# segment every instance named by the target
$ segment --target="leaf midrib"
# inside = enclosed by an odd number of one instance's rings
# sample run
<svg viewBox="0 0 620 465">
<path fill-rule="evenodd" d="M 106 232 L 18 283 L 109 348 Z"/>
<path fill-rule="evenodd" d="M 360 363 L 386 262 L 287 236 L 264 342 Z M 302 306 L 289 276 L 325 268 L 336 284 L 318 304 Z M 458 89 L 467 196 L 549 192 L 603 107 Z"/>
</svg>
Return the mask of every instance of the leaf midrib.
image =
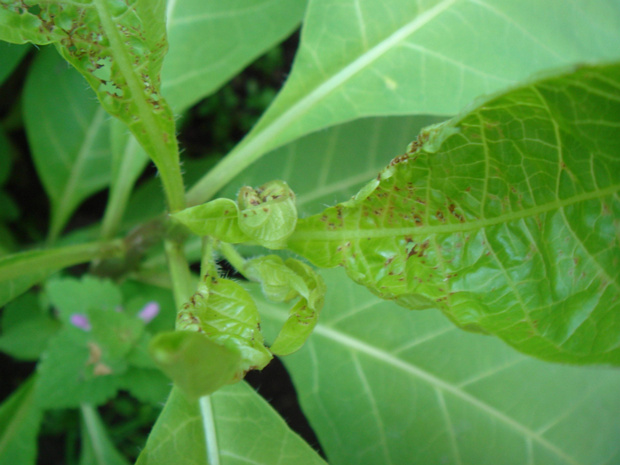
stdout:
<svg viewBox="0 0 620 465">
<path fill-rule="evenodd" d="M 61 197 L 58 203 L 56 217 L 49 236 L 55 239 L 61 231 L 72 211 L 76 203 L 82 200 L 80 196 L 75 195 L 81 181 L 87 179 L 84 175 L 85 164 L 91 154 L 94 142 L 99 132 L 105 121 L 105 112 L 102 107 L 99 107 L 94 114 L 78 152 L 77 156 L 73 163 Z M 92 188 L 92 180 L 88 182 L 88 186 Z M 96 189 L 100 186 L 94 186 Z"/>
<path fill-rule="evenodd" d="M 188 192 L 187 200 L 190 205 L 201 203 L 209 199 L 222 187 L 248 166 L 260 158 L 269 150 L 274 149 L 285 142 L 275 143 L 273 142 L 311 108 L 362 70 L 369 66 L 398 44 L 455 4 L 462 0 L 443 0 L 394 32 L 345 66 L 326 80 L 320 83 L 301 99 L 297 100 L 283 112 L 277 114 L 265 124 L 262 118 L 253 131 L 211 171 L 197 182 Z M 269 109 L 265 116 L 270 117 Z"/>
<path fill-rule="evenodd" d="M 413 236 L 425 236 L 430 235 L 473 231 L 500 224 L 507 223 L 565 208 L 584 201 L 599 199 L 612 195 L 620 191 L 620 184 L 615 184 L 603 189 L 585 193 L 553 202 L 504 215 L 461 223 L 429 226 L 416 226 L 395 228 L 377 227 L 370 229 L 360 229 L 356 227 L 352 229 L 309 231 L 295 231 L 289 240 L 289 244 L 296 241 L 318 240 L 329 242 L 337 242 L 354 239 L 391 237 L 404 235 Z M 300 220 L 300 224 L 317 216 Z"/>
<path fill-rule="evenodd" d="M 492 406 L 461 389 L 410 363 L 384 350 L 378 348 L 364 341 L 322 324 L 318 323 L 314 329 L 314 333 L 341 345 L 353 353 L 363 353 L 411 375 L 441 391 L 447 392 L 475 407 L 504 424 L 521 433 L 526 437 L 539 444 L 571 465 L 582 465 L 563 451 L 536 432 Z M 261 309 L 262 314 L 282 322 L 286 320 L 285 312 L 270 306 Z"/>
<path fill-rule="evenodd" d="M 217 437 L 217 429 L 213 409 L 211 402 L 211 396 L 204 396 L 200 398 L 199 403 L 202 421 L 208 464 L 211 465 L 220 465 L 220 452 Z"/>
</svg>

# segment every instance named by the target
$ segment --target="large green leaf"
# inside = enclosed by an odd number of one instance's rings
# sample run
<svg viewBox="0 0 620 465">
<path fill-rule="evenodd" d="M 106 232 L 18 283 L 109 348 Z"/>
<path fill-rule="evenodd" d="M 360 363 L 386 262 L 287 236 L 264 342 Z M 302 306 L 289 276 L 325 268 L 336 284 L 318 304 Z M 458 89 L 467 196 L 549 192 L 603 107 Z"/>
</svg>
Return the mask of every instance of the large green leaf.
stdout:
<svg viewBox="0 0 620 465">
<path fill-rule="evenodd" d="M 50 237 L 57 237 L 73 212 L 87 197 L 109 185 L 111 171 L 109 135 L 109 119 L 94 97 L 93 92 L 85 86 L 82 76 L 68 66 L 53 48 L 46 48 L 41 51 L 31 67 L 24 93 L 24 113 L 26 129 L 36 168 L 52 204 Z"/>
<path fill-rule="evenodd" d="M 165 0 L 134 0 L 130 3 L 116 0 L 90 0 L 79 3 L 68 1 L 42 0 L 35 2 L 0 0 L 0 39 L 16 43 L 54 44 L 62 55 L 84 76 L 95 92 L 105 110 L 125 123 L 158 167 L 168 196 L 169 207 L 173 210 L 182 208 L 184 202 L 174 121 L 172 112 L 160 93 L 160 70 L 167 47 L 165 23 Z"/>
<path fill-rule="evenodd" d="M 167 6 L 169 52 L 164 62 L 162 73 L 162 90 L 170 104 L 178 113 L 218 88 L 253 60 L 290 34 L 300 21 L 306 5 L 306 0 L 237 0 L 224 2 L 217 0 L 169 0 Z"/>
<path fill-rule="evenodd" d="M 283 359 L 292 376 L 301 403 L 332 465 L 416 464 L 519 465 L 538 463 L 549 465 L 600 465 L 617 463 L 620 458 L 620 422 L 617 417 L 620 406 L 620 374 L 617 370 L 586 367 L 572 367 L 546 363 L 521 355 L 494 338 L 460 331 L 436 312 L 412 312 L 378 298 L 346 278 L 340 269 L 322 273 L 329 287 L 325 306 L 311 339 L 299 352 Z M 287 309 L 265 301 L 261 303 L 264 328 L 272 338 L 287 317 Z"/>
<path fill-rule="evenodd" d="M 455 114 L 475 97 L 504 88 L 542 69 L 578 62 L 618 58 L 620 52 L 616 44 L 620 42 L 620 9 L 616 2 L 605 2 L 549 0 L 544 2 L 536 0 L 429 0 L 414 2 L 410 0 L 339 2 L 314 0 L 309 3 L 304 22 L 300 47 L 292 72 L 283 90 L 253 130 L 217 168 L 202 179 L 189 193 L 189 203 L 200 203 L 214 195 L 221 186 L 269 150 L 312 131 L 363 116 L 397 114 Z"/>
<path fill-rule="evenodd" d="M 19 464 L 24 465 L 34 465 L 36 460 L 37 444 L 36 440 L 42 417 L 42 411 L 36 405 L 34 401 L 34 384 L 37 378 L 33 377 L 27 381 L 0 406 L 0 465 L 7 465 Z"/>
<path fill-rule="evenodd" d="M 395 159 L 379 176 L 361 190 L 355 199 L 298 222 L 298 227 L 289 242 L 289 247 L 322 267 L 344 265 L 351 277 L 380 295 L 413 309 L 437 307 L 461 327 L 497 335 L 521 351 L 546 359 L 576 363 L 620 363 L 620 238 L 618 234 L 620 177 L 620 144 L 617 134 L 620 123 L 620 64 L 596 67 L 585 67 L 519 88 L 493 99 L 461 117 L 422 132 L 409 154 Z"/>
<path fill-rule="evenodd" d="M 286 181 L 296 195 L 296 205 L 300 218 L 320 212 L 328 205 L 347 200 L 382 169 L 391 159 L 403 153 L 413 134 L 417 133 L 424 127 L 445 120 L 445 118 L 426 116 L 412 116 L 408 117 L 382 117 L 362 119 L 340 125 L 308 135 L 275 150 L 246 169 L 223 190 L 222 196 L 235 199 L 240 186 L 260 186 L 271 180 L 280 179 Z"/>
<path fill-rule="evenodd" d="M 178 389 L 174 389 L 150 435 L 136 465 L 166 465 L 179 462 L 180 457 L 184 465 L 238 465 L 251 463 L 257 465 L 291 464 L 302 465 L 326 464 L 302 439 L 290 430 L 282 418 L 250 387 L 243 382 L 227 387 L 208 397 L 192 402 L 188 401 Z"/>
</svg>

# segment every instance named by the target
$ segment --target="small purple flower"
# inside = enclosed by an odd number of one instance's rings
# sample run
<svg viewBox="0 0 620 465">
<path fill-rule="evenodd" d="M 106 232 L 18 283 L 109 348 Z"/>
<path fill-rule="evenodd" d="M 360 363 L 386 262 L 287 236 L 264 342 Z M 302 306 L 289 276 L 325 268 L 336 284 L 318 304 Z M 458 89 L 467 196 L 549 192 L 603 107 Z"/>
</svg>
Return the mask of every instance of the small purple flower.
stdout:
<svg viewBox="0 0 620 465">
<path fill-rule="evenodd" d="M 72 314 L 70 317 L 70 322 L 75 326 L 85 331 L 90 331 L 91 329 L 91 325 L 87 315 L 81 314 Z"/>
<path fill-rule="evenodd" d="M 156 302 L 153 301 L 146 304 L 138 314 L 138 317 L 146 323 L 148 323 L 154 319 L 158 315 L 160 311 L 160 305 Z"/>
</svg>

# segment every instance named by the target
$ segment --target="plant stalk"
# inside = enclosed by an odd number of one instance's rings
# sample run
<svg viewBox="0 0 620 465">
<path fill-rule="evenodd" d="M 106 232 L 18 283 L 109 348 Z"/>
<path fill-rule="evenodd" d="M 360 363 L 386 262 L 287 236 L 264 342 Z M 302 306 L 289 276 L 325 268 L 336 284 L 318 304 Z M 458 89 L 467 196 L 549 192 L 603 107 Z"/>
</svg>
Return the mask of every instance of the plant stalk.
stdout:
<svg viewBox="0 0 620 465">
<path fill-rule="evenodd" d="M 219 249 L 224 258 L 243 276 L 247 279 L 250 280 L 245 271 L 245 258 L 236 250 L 234 246 L 228 243 L 220 243 Z"/>
<path fill-rule="evenodd" d="M 214 257 L 215 241 L 212 237 L 204 236 L 202 239 L 202 245 L 201 268 L 201 278 L 207 275 L 217 276 L 217 269 L 215 265 Z"/>
<path fill-rule="evenodd" d="M 82 263 L 88 262 L 96 258 L 103 258 L 123 252 L 124 246 L 122 238 L 111 241 L 103 242 L 95 242 L 51 249 L 36 250 L 14 254 L 0 259 L 0 282 L 30 274 L 49 272 Z"/>
<path fill-rule="evenodd" d="M 190 271 L 186 258 L 183 252 L 183 245 L 179 242 L 167 238 L 164 243 L 172 285 L 175 302 L 177 309 L 180 309 L 183 304 L 188 301 L 191 296 L 194 292 Z"/>
</svg>

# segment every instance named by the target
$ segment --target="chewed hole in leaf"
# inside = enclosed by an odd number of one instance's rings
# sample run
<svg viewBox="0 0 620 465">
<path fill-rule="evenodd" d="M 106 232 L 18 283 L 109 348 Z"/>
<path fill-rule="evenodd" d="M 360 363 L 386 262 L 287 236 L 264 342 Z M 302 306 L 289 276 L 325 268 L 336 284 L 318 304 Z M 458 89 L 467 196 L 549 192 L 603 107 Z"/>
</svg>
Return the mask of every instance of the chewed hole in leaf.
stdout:
<svg viewBox="0 0 620 465">
<path fill-rule="evenodd" d="M 123 89 L 120 88 L 110 81 L 107 81 L 100 86 L 99 91 L 107 93 L 109 95 L 116 97 L 123 97 L 124 95 Z"/>
<path fill-rule="evenodd" d="M 112 77 L 112 61 L 110 57 L 99 58 L 96 63 L 94 68 L 92 72 L 92 75 L 99 79 L 103 81 L 109 81 Z"/>
</svg>

